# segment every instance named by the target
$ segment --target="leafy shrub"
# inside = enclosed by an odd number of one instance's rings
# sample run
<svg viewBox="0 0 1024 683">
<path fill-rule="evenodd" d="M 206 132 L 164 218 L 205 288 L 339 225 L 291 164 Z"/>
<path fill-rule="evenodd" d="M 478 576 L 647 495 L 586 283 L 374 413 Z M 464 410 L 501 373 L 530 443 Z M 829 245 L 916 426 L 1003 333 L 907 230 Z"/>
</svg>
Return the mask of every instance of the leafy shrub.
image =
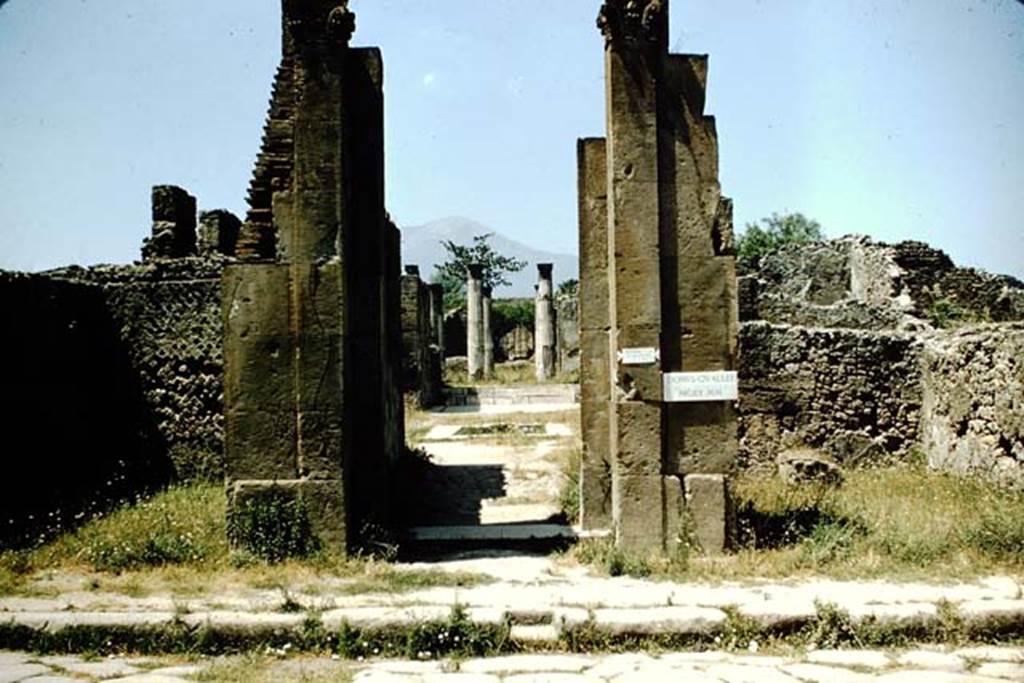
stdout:
<svg viewBox="0 0 1024 683">
<path fill-rule="evenodd" d="M 319 545 L 311 530 L 305 504 L 295 493 L 276 487 L 249 496 L 242 500 L 232 512 L 229 532 L 234 545 L 267 562 L 280 562 L 287 559 L 305 557 L 320 549 Z"/>
<path fill-rule="evenodd" d="M 748 224 L 744 233 L 739 236 L 736 249 L 740 271 L 749 272 L 758 267 L 763 256 L 783 246 L 792 244 L 801 245 L 824 239 L 824 234 L 819 223 L 798 213 L 781 214 L 773 213 L 771 217 L 765 218 L 758 222 Z M 761 226 L 762 221 L 765 225 Z"/>
</svg>

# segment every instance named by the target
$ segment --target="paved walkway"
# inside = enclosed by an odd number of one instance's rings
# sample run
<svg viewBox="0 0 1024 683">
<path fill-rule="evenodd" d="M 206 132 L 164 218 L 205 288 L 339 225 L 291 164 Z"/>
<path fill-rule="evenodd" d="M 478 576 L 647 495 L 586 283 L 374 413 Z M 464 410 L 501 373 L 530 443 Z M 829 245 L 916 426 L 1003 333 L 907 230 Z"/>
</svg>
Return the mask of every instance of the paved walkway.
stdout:
<svg viewBox="0 0 1024 683">
<path fill-rule="evenodd" d="M 88 660 L 73 656 L 36 656 L 26 653 L 0 652 L 0 683 L 31 681 L 35 683 L 79 683 L 89 681 L 132 683 L 175 683 L 200 680 L 335 681 L 353 673 L 355 683 L 655 683 L 662 681 L 702 683 L 810 683 L 886 681 L 892 683 L 922 683 L 999 682 L 1024 680 L 1024 648 L 976 647 L 950 650 L 934 649 L 891 651 L 869 650 L 820 650 L 784 656 L 709 652 L 635 653 L 598 656 L 570 655 L 521 655 L 461 661 L 429 662 L 390 661 L 346 662 L 333 658 L 265 658 L 240 668 L 229 658 L 207 658 L 192 664 L 157 658 L 111 658 Z"/>
<path fill-rule="evenodd" d="M 470 572 L 489 576 L 494 581 L 466 587 L 435 587 L 404 592 L 372 591 L 354 593 L 346 586 L 359 580 L 326 577 L 282 590 L 236 586 L 196 597 L 157 594 L 141 597 L 88 588 L 81 576 L 52 574 L 38 578 L 33 585 L 42 592 L 68 587 L 49 597 L 0 597 L 0 622 L 50 634 L 72 626 L 111 629 L 184 625 L 229 630 L 300 632 L 309 614 L 316 614 L 325 629 L 336 630 L 344 623 L 360 628 L 406 628 L 426 622 L 445 622 L 456 606 L 463 608 L 472 622 L 483 625 L 512 624 L 512 640 L 555 647 L 580 626 L 611 636 L 671 634 L 709 638 L 728 629 L 732 619 L 743 616 L 765 629 L 793 629 L 816 622 L 823 604 L 845 611 L 853 625 L 867 623 L 908 629 L 938 625 L 954 611 L 969 630 L 980 632 L 1024 631 L 1024 600 L 1020 583 L 1010 577 L 993 577 L 948 585 L 916 582 L 812 580 L 707 584 L 593 576 L 587 568 L 546 557 L 483 552 L 481 557 L 396 566 L 403 568 Z"/>
</svg>

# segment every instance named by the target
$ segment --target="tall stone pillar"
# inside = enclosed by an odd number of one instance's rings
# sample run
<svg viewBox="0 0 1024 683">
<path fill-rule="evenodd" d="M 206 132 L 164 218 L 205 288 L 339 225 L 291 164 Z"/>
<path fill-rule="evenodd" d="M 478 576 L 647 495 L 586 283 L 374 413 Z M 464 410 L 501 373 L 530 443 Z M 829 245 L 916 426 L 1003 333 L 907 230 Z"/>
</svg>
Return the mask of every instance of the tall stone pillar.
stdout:
<svg viewBox="0 0 1024 683">
<path fill-rule="evenodd" d="M 491 324 L 492 302 L 492 291 L 490 287 L 485 286 L 482 290 L 481 308 L 482 316 L 483 358 L 483 375 L 485 379 L 492 379 L 494 376 L 494 347 L 493 332 Z"/>
<path fill-rule="evenodd" d="M 579 141 L 577 147 L 580 280 L 579 290 L 581 421 L 583 448 L 580 476 L 580 525 L 587 530 L 612 528 L 611 465 L 609 447 L 609 403 L 611 399 L 609 348 L 609 317 L 607 183 L 606 143 L 604 139 L 585 139 Z"/>
<path fill-rule="evenodd" d="M 668 54 L 668 0 L 606 0 L 597 21 L 605 38 L 607 118 L 606 175 L 607 186 L 608 358 L 611 381 L 608 454 L 612 472 L 612 521 L 619 546 L 642 551 L 670 550 L 680 539 L 682 516 L 688 506 L 697 542 L 708 552 L 720 552 L 728 541 L 728 477 L 736 454 L 736 360 L 737 304 L 729 202 L 721 199 L 717 176 L 717 146 L 713 119 L 703 115 L 707 57 Z M 599 448 L 600 435 L 592 434 L 591 444 Z"/>
<path fill-rule="evenodd" d="M 432 338 L 431 343 L 437 347 L 440 357 L 443 362 L 444 354 L 444 293 L 442 284 L 429 284 L 429 296 Z"/>
<path fill-rule="evenodd" d="M 480 381 L 484 375 L 484 329 L 483 306 L 483 266 L 479 264 L 468 265 L 467 290 L 467 358 L 468 372 L 470 381 Z"/>
<path fill-rule="evenodd" d="M 552 276 L 554 264 L 546 263 L 537 264 L 538 272 L 538 280 L 535 299 L 535 343 L 534 348 L 537 379 L 543 381 L 553 378 L 555 374 L 555 357 L 556 359 Z"/>
<path fill-rule="evenodd" d="M 270 113 L 249 196 L 250 211 L 239 238 L 239 253 L 247 262 L 230 266 L 224 272 L 225 438 L 230 524 L 235 542 L 244 544 L 239 523 L 266 496 L 291 498 L 323 546 L 346 553 L 357 539 L 358 528 L 386 522 L 388 461 L 402 427 L 386 409 L 392 390 L 386 370 L 393 353 L 384 334 L 393 328 L 395 311 L 385 298 L 391 251 L 399 243 L 389 235 L 383 204 L 383 128 L 382 61 L 378 50 L 348 48 L 355 21 L 344 0 L 283 0 L 283 56 L 276 80 Z"/>
</svg>

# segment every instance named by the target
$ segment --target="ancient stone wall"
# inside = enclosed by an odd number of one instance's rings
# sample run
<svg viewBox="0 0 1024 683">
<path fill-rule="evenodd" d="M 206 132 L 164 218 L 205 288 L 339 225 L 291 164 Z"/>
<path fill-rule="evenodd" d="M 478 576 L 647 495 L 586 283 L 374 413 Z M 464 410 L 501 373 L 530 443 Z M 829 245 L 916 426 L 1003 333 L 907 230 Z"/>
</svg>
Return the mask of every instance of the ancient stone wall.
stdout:
<svg viewBox="0 0 1024 683">
<path fill-rule="evenodd" d="M 758 270 L 741 279 L 741 300 L 745 321 L 741 335 L 741 466 L 770 466 L 778 452 L 798 445 L 819 448 L 846 464 L 863 464 L 903 458 L 918 448 L 924 451 L 932 468 L 978 474 L 1024 486 L 1020 424 L 1024 424 L 1019 360 L 1024 354 L 1021 323 L 977 324 L 979 320 L 1007 320 L 1024 317 L 1024 285 L 1011 278 L 958 267 L 942 252 L 913 241 L 887 246 L 859 236 L 807 245 L 786 247 L 764 257 Z"/>
<path fill-rule="evenodd" d="M 1010 277 L 993 275 L 974 269 L 956 267 L 946 254 L 919 242 L 904 242 L 893 245 L 875 242 L 863 236 L 851 236 L 835 240 L 784 247 L 763 257 L 756 272 L 746 274 L 741 285 L 741 317 L 745 320 L 763 319 L 779 323 L 813 326 L 882 330 L 889 329 L 924 330 L 949 318 L 960 322 L 1005 321 L 1024 319 L 1024 284 Z"/>
<path fill-rule="evenodd" d="M 436 343 L 439 335 L 435 327 L 435 318 L 432 314 L 430 299 L 431 295 L 429 286 L 420 279 L 418 268 L 409 266 L 401 280 L 401 331 L 402 353 L 402 387 L 404 391 L 413 393 L 419 405 L 425 407 L 436 404 L 441 399 L 442 371 L 441 347 Z"/>
<path fill-rule="evenodd" d="M 931 467 L 961 473 L 978 474 L 1024 488 L 1024 322 L 1005 325 L 989 325 L 961 330 L 927 339 L 923 345 L 922 362 L 923 403 L 921 425 L 921 443 Z"/>
<path fill-rule="evenodd" d="M 579 302 L 577 296 L 559 296 L 554 301 L 556 329 L 557 373 L 564 376 L 572 376 L 579 372 L 580 364 L 580 333 Z"/>
<path fill-rule="evenodd" d="M 141 266 L 103 266 L 87 269 L 73 268 L 53 271 L 45 276 L 59 281 L 87 284 L 98 292 L 105 310 L 113 323 L 119 345 L 136 379 L 139 397 L 159 436 L 160 448 L 170 460 L 176 480 L 223 477 L 223 370 L 220 274 L 225 260 L 187 258 L 151 262 Z"/>
<path fill-rule="evenodd" d="M 146 489 L 173 480 L 175 467 L 169 456 L 169 444 L 184 432 L 168 429 L 159 414 L 160 399 L 154 395 L 153 376 L 141 376 L 140 371 L 163 367 L 156 353 L 135 353 L 133 346 L 138 340 L 134 329 L 125 329 L 127 309 L 113 310 L 110 302 L 125 298 L 121 291 L 106 291 L 102 284 L 47 276 L 0 272 L 0 302 L 10 327 L 0 338 L 0 370 L 4 378 L 4 391 L 0 393 L 0 423 L 5 439 L 4 475 L 0 478 L 0 546 L 20 545 Z M 179 467 L 191 460 L 179 449 Z M 149 336 L 150 342 L 170 341 L 158 334 Z M 143 356 L 151 361 L 145 368 L 137 364 Z M 152 320 L 156 311 L 143 311 Z"/>
<path fill-rule="evenodd" d="M 921 402 L 921 340 L 907 333 L 797 327 L 760 322 L 742 324 L 740 336 L 740 467 L 773 467 L 777 454 L 791 447 L 808 446 L 824 450 L 845 465 L 877 464 L 889 459 L 901 459 L 917 444 Z"/>
</svg>

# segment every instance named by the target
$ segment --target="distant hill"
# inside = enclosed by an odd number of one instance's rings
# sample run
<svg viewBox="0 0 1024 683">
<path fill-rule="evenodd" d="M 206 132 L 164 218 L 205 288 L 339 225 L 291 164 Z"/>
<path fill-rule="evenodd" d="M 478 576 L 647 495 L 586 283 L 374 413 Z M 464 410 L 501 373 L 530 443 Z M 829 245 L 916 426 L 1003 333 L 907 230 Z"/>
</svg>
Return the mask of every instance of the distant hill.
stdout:
<svg viewBox="0 0 1024 683">
<path fill-rule="evenodd" d="M 447 253 L 442 244 L 442 240 L 450 240 L 460 244 L 471 244 L 473 236 L 495 233 L 489 242 L 498 253 L 527 261 L 527 267 L 522 271 L 508 277 L 513 286 L 500 289 L 494 293 L 496 297 L 533 297 L 537 274 L 536 263 L 553 263 L 555 286 L 568 279 L 578 279 L 578 259 L 576 255 L 553 253 L 534 248 L 509 238 L 481 223 L 464 217 L 447 217 L 419 226 L 402 227 L 402 265 L 419 265 L 423 279 L 429 282 L 433 274 L 435 265 L 446 261 Z"/>
</svg>

